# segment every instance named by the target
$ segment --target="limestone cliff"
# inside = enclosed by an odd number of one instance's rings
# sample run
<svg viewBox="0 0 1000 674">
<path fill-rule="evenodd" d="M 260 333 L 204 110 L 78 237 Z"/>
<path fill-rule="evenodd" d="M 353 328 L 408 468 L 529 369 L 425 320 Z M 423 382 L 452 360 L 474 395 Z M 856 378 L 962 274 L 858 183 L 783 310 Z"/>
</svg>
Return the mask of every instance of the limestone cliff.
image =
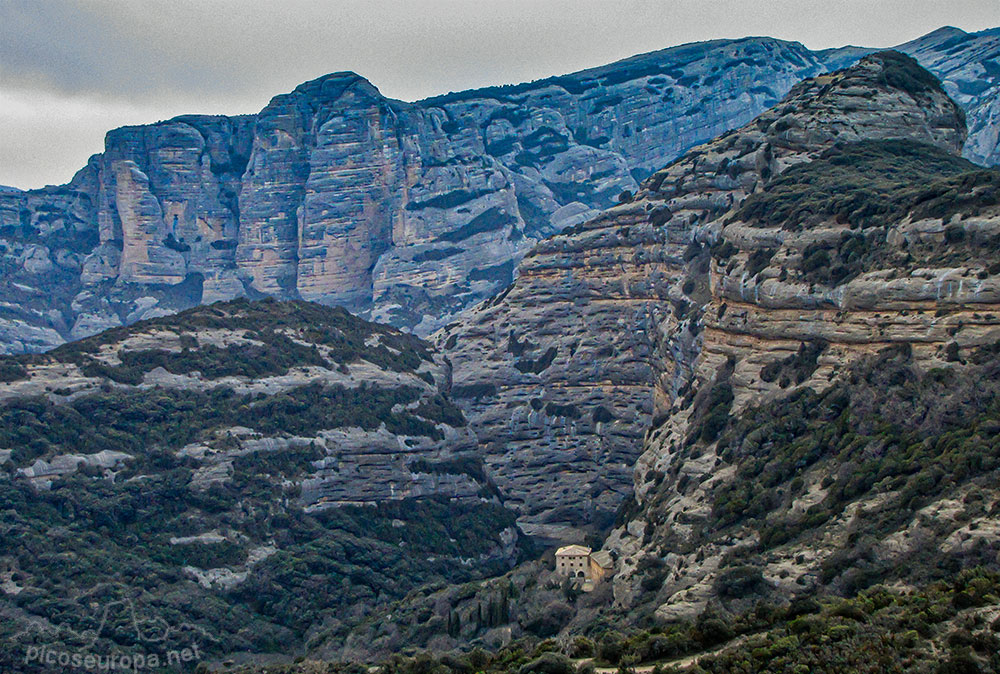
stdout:
<svg viewBox="0 0 1000 674">
<path fill-rule="evenodd" d="M 667 620 L 695 616 L 709 607 L 737 610 L 772 592 L 787 596 L 821 587 L 849 593 L 872 582 L 934 578 L 934 568 L 959 568 L 992 559 L 996 547 L 995 464 L 991 436 L 995 344 L 1000 334 L 997 244 L 1000 240 L 999 175 L 958 158 L 965 132 L 961 117 L 934 81 L 895 56 L 875 55 L 846 71 L 803 83 L 780 105 L 740 131 L 724 136 L 647 181 L 643 198 L 664 198 L 674 218 L 689 210 L 690 198 L 729 204 L 693 221 L 689 231 L 693 251 L 684 284 L 706 287 L 681 320 L 673 317 L 660 327 L 667 352 L 679 353 L 662 408 L 635 468 L 636 498 L 625 523 L 608 542 L 621 564 L 614 591 L 620 605 L 646 604 Z M 685 189 L 693 174 L 682 166 L 718 167 L 728 148 L 739 147 L 752 137 L 767 159 L 756 162 L 754 188 L 734 192 L 711 179 L 693 194 Z M 976 522 L 971 534 L 963 526 L 968 517 Z"/>
<path fill-rule="evenodd" d="M 959 156 L 967 132 L 961 111 L 934 78 L 905 56 L 890 52 L 866 56 L 855 66 L 798 83 L 784 100 L 752 122 L 693 150 L 647 179 L 635 199 L 536 246 L 525 257 L 514 285 L 434 336 L 453 364 L 453 393 L 485 447 L 486 466 L 523 529 L 542 537 L 580 541 L 600 525 L 632 486 L 604 547 L 615 557 L 615 579 L 591 595 L 559 594 L 550 556 L 488 583 L 413 596 L 385 610 L 377 623 L 326 639 L 319 651 L 330 657 L 373 658 L 406 644 L 444 650 L 472 641 L 498 647 L 523 635 L 556 636 L 564 645 L 604 627 L 650 629 L 662 649 L 647 658 L 676 657 L 673 634 L 717 621 L 733 625 L 763 614 L 832 594 L 849 595 L 878 582 L 909 589 L 938 579 L 957 584 L 960 569 L 980 565 L 994 570 L 1000 559 L 1000 444 L 1000 317 L 1000 171 L 983 169 Z M 426 615 L 462 616 L 460 630 L 438 630 Z M 511 597 L 500 618 L 476 619 L 499 598 Z"/>
<path fill-rule="evenodd" d="M 258 115 L 238 117 L 186 116 L 147 126 L 118 129 L 107 134 L 106 147 L 66 186 L 0 194 L 0 231 L 4 248 L 0 322 L 0 344 L 6 352 L 35 351 L 104 329 L 207 302 L 262 294 L 340 304 L 373 318 L 426 335 L 447 324 L 455 314 L 509 285 L 520 257 L 540 239 L 591 218 L 655 170 L 688 149 L 747 121 L 777 101 L 800 79 L 851 63 L 867 51 L 857 48 L 812 52 L 797 44 L 763 37 L 683 45 L 570 75 L 524 84 L 450 94 L 409 104 L 384 98 L 369 82 L 351 72 L 327 75 L 275 98 Z M 942 78 L 946 87 L 968 111 L 971 131 L 965 154 L 981 162 L 995 160 L 996 31 L 972 35 L 945 28 L 905 46 Z"/>
<path fill-rule="evenodd" d="M 937 82 L 906 56 L 889 53 L 868 57 L 852 68 L 798 83 L 782 102 L 745 126 L 694 150 L 648 179 L 635 200 L 537 245 L 523 260 L 514 286 L 435 335 L 454 366 L 455 398 L 463 406 L 485 450 L 488 465 L 526 532 L 567 541 L 607 523 L 633 483 L 633 471 L 648 426 L 690 388 L 707 333 L 701 310 L 714 291 L 708 282 L 709 260 L 698 240 L 715 235 L 719 218 L 790 166 L 809 161 L 831 145 L 869 139 L 904 138 L 958 153 L 966 136 L 961 111 L 943 92 Z M 910 83 L 912 74 L 926 76 Z"/>
</svg>

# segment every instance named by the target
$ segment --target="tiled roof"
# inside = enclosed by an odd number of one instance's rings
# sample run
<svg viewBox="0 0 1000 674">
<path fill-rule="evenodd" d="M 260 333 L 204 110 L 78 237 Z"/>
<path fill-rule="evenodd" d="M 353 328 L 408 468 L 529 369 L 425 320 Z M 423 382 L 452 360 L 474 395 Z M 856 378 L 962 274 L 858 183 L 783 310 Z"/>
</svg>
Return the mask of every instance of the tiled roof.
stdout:
<svg viewBox="0 0 1000 674">
<path fill-rule="evenodd" d="M 556 552 L 556 556 L 585 556 L 591 554 L 591 548 L 578 545 L 570 545 L 559 548 Z"/>
<path fill-rule="evenodd" d="M 605 569 L 611 569 L 613 566 L 613 561 L 609 552 L 603 550 L 591 554 L 590 557 L 596 564 Z"/>
</svg>

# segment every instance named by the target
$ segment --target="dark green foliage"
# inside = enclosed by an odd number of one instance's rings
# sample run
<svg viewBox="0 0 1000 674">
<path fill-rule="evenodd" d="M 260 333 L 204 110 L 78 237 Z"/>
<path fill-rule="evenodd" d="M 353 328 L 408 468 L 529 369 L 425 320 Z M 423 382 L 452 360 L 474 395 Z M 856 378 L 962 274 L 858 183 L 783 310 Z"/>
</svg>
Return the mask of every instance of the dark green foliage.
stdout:
<svg viewBox="0 0 1000 674">
<path fill-rule="evenodd" d="M 431 461 L 420 459 L 409 464 L 409 469 L 413 472 L 433 473 L 459 475 L 467 475 L 485 485 L 488 481 L 481 456 L 467 455 L 439 461 Z"/>
<path fill-rule="evenodd" d="M 725 239 L 720 239 L 711 246 L 710 251 L 713 258 L 721 262 L 725 262 L 737 252 L 738 250 L 732 243 Z"/>
<path fill-rule="evenodd" d="M 16 356 L 17 362 L 33 362 L 26 359 L 40 359 L 78 363 L 89 376 L 106 376 L 122 383 L 137 384 L 144 373 L 156 366 L 144 363 L 144 353 L 172 371 L 189 372 L 195 369 L 236 373 L 259 371 L 266 374 L 280 373 L 295 365 L 324 365 L 324 361 L 313 347 L 298 343 L 317 344 L 329 347 L 329 356 L 336 363 L 348 363 L 363 359 L 383 368 L 407 373 L 418 368 L 421 362 L 432 360 L 428 344 L 416 337 L 388 327 L 359 319 L 340 307 L 328 307 L 310 302 L 267 299 L 252 302 L 245 299 L 196 307 L 173 315 L 139 322 L 127 327 L 115 328 L 85 339 L 63 345 L 43 355 Z M 102 346 L 122 341 L 131 334 L 152 329 L 168 330 L 179 334 L 183 344 L 185 334 L 207 329 L 243 330 L 248 339 L 265 342 L 263 346 L 213 347 L 209 344 L 196 350 L 188 335 L 187 347 L 191 353 L 177 355 L 143 352 L 131 356 L 126 352 L 118 354 L 129 363 L 122 367 L 104 365 L 93 357 Z M 372 337 L 378 337 L 378 346 L 368 346 L 365 342 Z M 298 340 L 292 340 L 286 332 L 293 334 Z"/>
<path fill-rule="evenodd" d="M 500 536 L 515 525 L 515 517 L 498 504 L 480 457 L 466 456 L 410 468 L 466 474 L 482 486 L 481 498 L 463 502 L 440 498 L 304 512 L 300 499 L 303 480 L 315 475 L 320 459 L 336 472 L 335 448 L 289 436 L 316 437 L 323 430 L 349 426 L 443 439 L 439 424 L 464 426 L 464 415 L 443 395 L 433 395 L 417 381 L 415 386 L 380 387 L 364 383 L 355 388 L 315 383 L 275 393 L 241 394 L 223 386 L 201 390 L 103 385 L 58 405 L 43 397 L 10 398 L 0 404 L 0 446 L 15 450 L 0 476 L 8 482 L 0 491 L 0 561 L 15 565 L 23 593 L 0 596 L 0 611 L 18 617 L 0 623 L 0 644 L 6 643 L 31 620 L 56 624 L 73 648 L 91 647 L 67 633 L 98 629 L 105 598 L 91 594 L 104 587 L 129 594 L 144 622 L 194 630 L 173 632 L 167 647 L 187 646 L 193 637 L 202 651 L 215 657 L 236 651 L 273 652 L 298 648 L 311 626 L 356 624 L 379 603 L 398 599 L 422 584 L 468 581 L 506 570 L 507 556 L 494 553 L 510 542 Z M 361 358 L 434 381 L 428 372 L 415 372 L 431 354 L 422 340 L 354 318 L 342 310 L 301 303 L 235 301 L 197 309 L 105 333 L 39 356 L 17 356 L 0 362 L 14 377 L 35 363 L 74 362 L 87 372 L 134 384 L 155 366 L 177 373 L 199 371 L 208 378 L 236 375 L 258 377 L 279 374 L 296 365 L 330 366 Z M 116 466 L 113 477 L 104 469 L 85 467 L 70 475 L 52 478 L 51 489 L 36 488 L 15 469 L 56 455 L 97 453 L 103 450 L 123 452 L 130 457 Z M 117 345 L 135 331 L 151 328 L 174 333 L 181 350 L 122 351 Z M 97 652 L 134 647 L 136 636 L 126 611 L 112 617 L 98 636 Z M 234 452 L 217 479 L 203 480 L 205 461 L 176 451 L 199 441 Z M 188 567 L 246 573 L 246 579 L 233 588 L 199 586 Z M 261 343 L 220 347 L 199 343 L 199 332 L 218 328 Z M 226 433 L 235 425 L 284 440 L 272 444 L 248 442 L 242 433 Z M 54 634 L 15 638 L 19 646 L 53 642 Z M 99 361 L 109 346 L 119 349 L 120 365 Z M 0 668 L 16 669 L 8 649 L 0 646 Z M 221 533 L 222 540 L 193 538 L 208 532 Z M 482 553 L 490 554 L 471 566 L 464 559 Z"/>
<path fill-rule="evenodd" d="M 0 356 L 0 382 L 13 382 L 26 378 L 28 373 L 23 364 L 14 357 L 8 356 Z"/>
<path fill-rule="evenodd" d="M 777 250 L 772 249 L 757 249 L 750 254 L 748 261 L 746 270 L 748 275 L 752 277 L 756 276 L 759 272 L 766 269 Z"/>
<path fill-rule="evenodd" d="M 420 397 L 417 389 L 405 386 L 394 389 L 383 389 L 362 384 L 358 389 L 350 389 L 339 386 L 324 387 L 318 384 L 311 384 L 266 398 L 244 410 L 243 423 L 265 433 L 286 433 L 304 435 L 324 429 L 348 426 L 356 426 L 373 431 L 384 423 L 390 432 L 403 435 L 421 435 L 437 439 L 443 438 L 443 434 L 429 422 L 405 411 L 393 412 L 393 406 L 413 403 Z M 455 411 L 453 407 L 425 405 L 417 414 L 429 414 L 430 421 L 443 422 L 445 418 L 455 420 Z"/>
<path fill-rule="evenodd" d="M 474 384 L 454 386 L 451 391 L 451 396 L 455 399 L 461 399 L 472 398 L 476 399 L 493 396 L 497 391 L 495 384 L 484 383 L 479 384 Z"/>
<path fill-rule="evenodd" d="M 766 586 L 761 569 L 755 566 L 739 566 L 727 568 L 721 572 L 715 582 L 716 592 L 723 597 L 737 598 L 744 597 Z"/>
<path fill-rule="evenodd" d="M 797 353 L 780 360 L 768 364 L 761 370 L 761 379 L 766 382 L 779 381 L 783 388 L 792 383 L 801 384 L 813 374 L 818 367 L 818 357 L 827 349 L 828 345 L 823 339 L 800 343 Z"/>
<path fill-rule="evenodd" d="M 243 563 L 247 558 L 246 550 L 230 540 L 216 543 L 191 543 L 178 545 L 164 544 L 157 546 L 151 546 L 148 550 L 150 560 L 157 563 L 175 567 L 190 566 L 201 568 L 215 568 L 238 565 Z"/>
<path fill-rule="evenodd" d="M 113 391 L 80 397 L 65 405 L 56 405 L 43 398 L 17 398 L 0 406 L 0 446 L 13 448 L 12 460 L 21 466 L 38 457 L 59 453 L 95 453 L 105 449 L 133 453 L 137 447 L 179 448 L 195 440 L 212 428 L 244 425 L 266 433 L 310 434 L 325 429 L 353 426 L 374 430 L 384 423 L 392 433 L 443 438 L 434 424 L 465 425 L 460 411 L 443 398 L 421 404 L 414 412 L 392 412 L 393 406 L 417 402 L 420 393 L 413 387 L 386 389 L 364 385 L 356 389 L 312 384 L 260 399 L 236 395 L 230 389 L 220 388 L 204 392 L 179 390 Z"/>
<path fill-rule="evenodd" d="M 436 421 L 454 427 L 461 427 L 466 425 L 466 421 L 461 410 L 447 399 L 439 394 L 420 403 L 414 411 L 418 416 Z"/>
<path fill-rule="evenodd" d="M 233 461 L 233 470 L 236 475 L 265 475 L 283 478 L 290 478 L 300 474 L 309 463 L 323 458 L 326 454 L 322 449 L 314 444 L 303 447 L 284 449 L 280 451 L 264 452 L 251 452 L 237 456 Z"/>
<path fill-rule="evenodd" d="M 804 280 L 833 286 L 850 281 L 859 274 L 870 269 L 883 267 L 886 263 L 885 231 L 881 228 L 870 231 L 843 234 L 838 244 L 816 243 L 809 244 L 803 251 L 800 269 Z"/>
<path fill-rule="evenodd" d="M 374 507 L 344 507 L 306 516 L 299 508 L 280 506 L 290 496 L 276 479 L 259 480 L 254 491 L 238 479 L 205 492 L 190 488 L 191 470 L 175 462 L 140 480 L 111 482 L 78 476 L 57 481 L 50 491 L 37 491 L 19 480 L 0 490 L 0 555 L 17 566 L 25 592 L 6 600 L 19 611 L 80 631 L 97 628 L 101 613 L 91 602 L 112 600 L 92 593 L 99 588 L 130 594 L 141 619 L 171 626 L 193 626 L 197 633 L 172 629 L 166 648 L 187 647 L 193 637 L 203 652 L 219 656 L 237 650 L 288 652 L 310 626 L 365 604 L 401 597 L 420 583 L 461 582 L 504 570 L 500 561 L 469 569 L 457 559 L 496 542 L 502 530 L 514 525 L 514 516 L 493 503 L 463 504 L 441 500 L 390 502 Z M 203 589 L 188 578 L 182 567 L 214 568 L 243 564 L 251 545 L 276 544 L 278 551 L 254 567 L 248 579 L 233 591 Z M 101 652 L 132 645 L 129 612 L 111 613 L 95 647 Z M 240 532 L 237 537 L 222 542 L 170 544 L 168 538 L 222 527 Z M 11 638 L 19 628 L 16 621 L 0 624 L 0 644 Z M 18 646 L 22 647 L 51 638 L 46 632 L 19 637 Z M 69 640 L 70 649 L 91 648 L 90 643 Z M 238 473 L 254 469 L 251 461 L 240 466 Z M 9 654 L 0 648 L 0 664 Z"/>
<path fill-rule="evenodd" d="M 575 674 L 575 666 L 567 657 L 557 653 L 548 652 L 536 659 L 524 665 L 517 670 L 517 674 Z"/>
<path fill-rule="evenodd" d="M 197 371 L 206 379 L 216 379 L 229 376 L 242 376 L 253 378 L 286 374 L 291 367 L 311 365 L 325 367 L 330 365 L 314 346 L 303 345 L 282 334 L 269 331 L 262 331 L 252 336 L 254 340 L 264 344 L 238 344 L 224 347 L 208 344 L 192 349 L 183 349 L 180 353 L 163 350 L 119 351 L 120 366 L 103 366 L 91 360 L 84 366 L 89 374 L 99 373 L 121 383 L 136 383 L 141 380 L 141 374 L 160 366 L 173 374 L 185 374 Z"/>
<path fill-rule="evenodd" d="M 0 406 L 0 445 L 13 448 L 12 460 L 18 465 L 23 465 L 38 457 L 61 452 L 89 454 L 104 450 L 121 451 L 131 454 L 135 449 L 156 445 L 166 447 L 180 447 L 192 441 L 205 429 L 225 422 L 236 406 L 236 396 L 229 389 L 217 389 L 209 392 L 165 391 L 99 393 L 79 398 L 66 405 L 56 405 L 43 398 L 16 398 Z"/>
<path fill-rule="evenodd" d="M 848 502 L 873 492 L 887 495 L 878 514 L 865 519 L 857 537 L 865 532 L 876 539 L 906 521 L 920 504 L 971 479 L 990 474 L 1000 469 L 1000 436 L 993 431 L 1000 419 L 1000 381 L 995 374 L 1000 363 L 991 351 L 973 353 L 970 359 L 979 363 L 962 371 L 934 370 L 923 373 L 912 367 L 908 348 L 890 348 L 853 366 L 845 379 L 819 394 L 808 389 L 776 402 L 746 411 L 719 442 L 724 460 L 737 464 L 735 480 L 715 491 L 713 511 L 717 528 L 741 522 L 758 528 L 764 548 L 786 542 L 811 531 L 842 512 Z M 791 496 L 779 488 L 818 464 L 830 478 L 826 498 L 799 515 L 787 509 Z M 866 569 L 867 582 L 901 570 L 874 566 L 860 542 L 842 557 L 830 559 L 823 578 L 828 583 L 859 564 Z M 904 572 L 939 574 L 932 562 L 927 566 L 913 566 Z M 860 576 L 843 581 L 856 584 Z"/>
<path fill-rule="evenodd" d="M 654 672 L 686 672 L 690 674 L 805 674 L 867 674 L 925 672 L 993 672 L 1000 668 L 1000 639 L 986 621 L 962 620 L 955 597 L 967 596 L 965 608 L 974 610 L 994 604 L 1000 591 L 1000 575 L 977 569 L 957 574 L 952 580 L 903 591 L 875 587 L 848 601 L 824 596 L 795 601 L 783 607 L 760 602 L 749 611 L 734 614 L 707 610 L 691 622 L 671 622 L 640 631 L 616 620 L 614 632 L 605 627 L 593 639 L 579 636 L 561 647 L 553 640 L 535 636 L 513 641 L 493 653 L 477 649 L 465 655 L 421 653 L 410 657 L 395 656 L 381 667 L 377 674 L 531 674 L 536 673 L 571 674 L 573 664 L 567 657 L 587 657 L 592 650 L 597 662 L 584 664 L 576 672 L 593 671 L 594 664 L 626 671 L 655 664 Z M 239 674 L 305 674 L 321 670 L 291 667 L 280 669 L 252 667 L 238 670 Z M 701 653 L 693 664 L 683 666 L 672 661 Z M 452 625 L 460 616 L 451 610 L 447 624 Z M 566 609 L 552 605 L 550 613 L 558 616 Z M 332 672 L 342 672 L 345 665 L 329 664 Z M 723 646 L 717 653 L 704 652 Z M 956 618 L 963 627 L 955 628 Z"/>
<path fill-rule="evenodd" d="M 934 92 L 944 93 L 941 83 L 934 75 L 924 68 L 913 58 L 897 51 L 888 50 L 877 53 L 872 57 L 881 61 L 883 68 L 880 78 L 881 83 L 889 87 L 903 90 L 915 97 L 920 97 Z"/>
<path fill-rule="evenodd" d="M 699 440 L 706 443 L 714 442 L 728 422 L 734 397 L 732 386 L 729 380 L 730 371 L 724 372 L 710 390 L 707 400 L 703 403 L 705 411 L 689 436 L 689 441 Z"/>
<path fill-rule="evenodd" d="M 845 672 L 868 674 L 923 672 L 994 672 L 1000 667 L 999 640 L 985 625 L 964 633 L 948 632 L 950 623 L 956 616 L 954 601 L 957 596 L 968 595 L 969 607 L 979 607 L 995 602 L 1000 585 L 996 574 L 971 570 L 958 575 L 951 582 L 936 584 L 911 593 L 897 593 L 878 586 L 845 603 L 817 604 L 816 610 L 779 624 L 764 634 L 754 636 L 719 655 L 700 658 L 698 671 L 707 673 L 794 672 L 826 673 Z"/>
<path fill-rule="evenodd" d="M 513 515 L 494 503 L 461 504 L 442 499 L 385 502 L 373 507 L 338 508 L 321 511 L 315 517 L 288 519 L 295 540 L 302 540 L 296 546 L 280 552 L 256 568 L 250 582 L 241 588 L 236 598 L 258 607 L 261 612 L 300 630 L 306 629 L 334 607 L 360 602 L 372 605 L 382 596 L 397 597 L 414 586 L 438 579 L 462 582 L 491 570 L 500 571 L 503 563 L 495 562 L 483 568 L 458 571 L 454 559 L 496 539 L 500 531 L 513 525 Z M 432 561 L 427 559 L 428 554 L 438 558 Z"/>
<path fill-rule="evenodd" d="M 580 412 L 576 405 L 563 405 L 549 402 L 545 406 L 545 411 L 548 416 L 558 416 L 571 418 L 575 419 L 580 417 Z"/>
<path fill-rule="evenodd" d="M 907 140 L 861 141 L 832 148 L 815 161 L 792 167 L 771 182 L 764 191 L 750 196 L 734 217 L 766 226 L 779 226 L 792 230 L 807 226 L 815 220 L 831 217 L 855 227 L 865 228 L 897 221 L 912 212 L 915 218 L 926 217 L 946 218 L 958 212 L 974 214 L 981 208 L 1000 203 L 1000 171 L 987 170 L 936 147 Z"/>
<path fill-rule="evenodd" d="M 523 622 L 522 627 L 529 633 L 541 638 L 554 637 L 569 621 L 573 616 L 574 612 L 571 606 L 561 601 L 553 601 L 547 605 L 540 611 Z"/>
</svg>

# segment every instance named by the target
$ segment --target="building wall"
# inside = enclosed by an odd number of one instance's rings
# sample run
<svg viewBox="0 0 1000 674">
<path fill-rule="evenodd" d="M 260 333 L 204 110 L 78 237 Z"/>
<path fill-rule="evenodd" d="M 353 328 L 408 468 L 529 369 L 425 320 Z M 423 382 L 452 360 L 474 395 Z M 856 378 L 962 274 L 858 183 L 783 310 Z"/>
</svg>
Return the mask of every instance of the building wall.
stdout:
<svg viewBox="0 0 1000 674">
<path fill-rule="evenodd" d="M 557 557 L 556 566 L 557 572 L 563 575 L 575 577 L 579 577 L 579 572 L 583 571 L 585 579 L 590 577 L 590 563 L 589 556 L 585 555 L 567 555 Z"/>
<path fill-rule="evenodd" d="M 589 566 L 589 577 L 596 582 L 601 581 L 608 575 L 609 571 L 596 562 L 593 558 L 588 558 Z"/>
</svg>

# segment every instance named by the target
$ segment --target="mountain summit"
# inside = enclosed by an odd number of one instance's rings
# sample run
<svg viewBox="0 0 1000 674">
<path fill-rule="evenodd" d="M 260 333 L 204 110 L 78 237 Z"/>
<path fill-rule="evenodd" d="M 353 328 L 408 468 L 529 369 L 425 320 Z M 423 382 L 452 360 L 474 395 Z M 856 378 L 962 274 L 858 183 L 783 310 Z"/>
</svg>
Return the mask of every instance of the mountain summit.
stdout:
<svg viewBox="0 0 1000 674">
<path fill-rule="evenodd" d="M 259 114 L 234 117 L 189 115 L 151 125 L 117 129 L 108 133 L 104 149 L 66 185 L 24 192 L 0 192 L 0 225 L 4 270 L 0 283 L 0 352 L 39 351 L 113 327 L 219 300 L 266 295 L 343 306 L 368 318 L 427 335 L 449 323 L 456 314 L 509 286 L 520 258 L 540 239 L 593 218 L 654 172 L 694 146 L 741 125 L 779 101 L 798 81 L 854 62 L 869 50 L 851 48 L 813 53 L 798 43 L 760 37 L 689 44 L 638 56 L 598 68 L 521 85 L 489 88 L 407 103 L 384 98 L 372 84 L 355 73 L 333 73 L 275 97 Z M 996 161 L 995 106 L 996 33 L 949 36 L 933 35 L 906 46 L 942 80 L 947 91 L 968 113 L 971 131 L 965 155 L 985 163 Z"/>
</svg>

